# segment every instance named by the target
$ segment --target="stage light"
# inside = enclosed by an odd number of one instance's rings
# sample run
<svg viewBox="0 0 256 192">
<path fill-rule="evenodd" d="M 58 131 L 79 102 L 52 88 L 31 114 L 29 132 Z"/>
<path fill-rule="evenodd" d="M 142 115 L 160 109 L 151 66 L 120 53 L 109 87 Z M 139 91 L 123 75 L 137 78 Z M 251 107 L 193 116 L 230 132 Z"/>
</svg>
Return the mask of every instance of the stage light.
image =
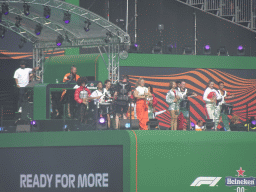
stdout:
<svg viewBox="0 0 256 192">
<path fill-rule="evenodd" d="M 195 125 L 192 121 L 191 124 L 191 130 L 195 130 Z"/>
<path fill-rule="evenodd" d="M 221 46 L 223 47 L 220 47 L 217 51 L 218 56 L 229 56 L 228 53 L 228 52 L 225 47 L 226 46 Z"/>
<path fill-rule="evenodd" d="M 6 29 L 4 27 L 0 27 L 0 37 L 2 38 L 6 37 L 5 36 Z"/>
<path fill-rule="evenodd" d="M 56 43 L 57 46 L 61 46 L 64 40 L 65 39 L 61 36 L 63 35 L 59 35 L 57 38 Z"/>
<path fill-rule="evenodd" d="M 2 12 L 4 15 L 8 15 L 9 11 L 9 6 L 7 4 L 3 3 L 2 6 Z"/>
<path fill-rule="evenodd" d="M 45 8 L 44 6 L 44 17 L 47 19 L 49 19 L 51 15 L 51 11 L 50 7 L 46 6 Z"/>
<path fill-rule="evenodd" d="M 106 122 L 105 118 L 101 117 L 99 120 L 99 122 L 100 124 L 104 124 Z"/>
<path fill-rule="evenodd" d="M 256 120 L 251 120 L 251 124 L 250 122 L 251 126 L 251 128 L 255 128 L 256 126 Z"/>
<path fill-rule="evenodd" d="M 203 54 L 206 55 L 210 55 L 211 53 L 211 49 L 210 45 L 205 45 L 203 49 Z"/>
<path fill-rule="evenodd" d="M 105 42 L 108 43 L 110 42 L 112 35 L 112 33 L 111 32 L 107 32 L 106 35 Z"/>
<path fill-rule="evenodd" d="M 30 6 L 26 3 L 24 3 L 23 6 L 24 9 L 24 13 L 27 17 L 30 13 L 29 10 Z"/>
<path fill-rule="evenodd" d="M 167 44 L 167 49 L 169 52 L 170 53 L 174 52 L 173 51 L 173 47 L 174 48 L 172 44 L 168 45 Z"/>
<path fill-rule="evenodd" d="M 2 12 L 0 12 L 0 23 L 2 20 Z"/>
<path fill-rule="evenodd" d="M 129 51 L 131 53 L 138 53 L 139 51 L 139 46 L 140 48 L 139 44 L 135 43 L 131 45 Z"/>
<path fill-rule="evenodd" d="M 194 51 L 192 47 L 185 47 L 183 51 L 183 54 L 186 55 L 194 55 Z"/>
<path fill-rule="evenodd" d="M 16 21 L 15 25 L 16 27 L 20 27 L 21 24 L 20 23 L 22 19 L 21 16 L 19 16 L 19 15 L 15 17 Z"/>
<path fill-rule="evenodd" d="M 71 15 L 67 10 L 64 14 L 63 20 L 66 24 L 70 23 L 71 17 Z"/>
<path fill-rule="evenodd" d="M 245 54 L 245 48 L 241 45 L 240 44 L 237 48 L 237 55 L 240 56 L 244 56 Z"/>
<path fill-rule="evenodd" d="M 36 126 L 37 124 L 38 123 L 34 120 L 29 123 L 33 126 Z"/>
<path fill-rule="evenodd" d="M 84 22 L 86 26 L 85 25 L 84 29 L 87 33 L 90 29 L 89 28 L 89 27 L 91 24 L 92 23 L 88 20 L 86 21 L 84 21 Z"/>
<path fill-rule="evenodd" d="M 36 35 L 40 35 L 43 27 L 41 24 L 37 24 L 35 29 L 35 33 Z"/>
<path fill-rule="evenodd" d="M 24 46 L 27 41 L 25 38 L 21 38 L 20 41 L 19 45 L 18 45 L 20 49 L 24 47 Z"/>
<path fill-rule="evenodd" d="M 162 54 L 162 48 L 161 47 L 156 45 L 157 46 L 152 47 L 152 54 Z"/>
</svg>

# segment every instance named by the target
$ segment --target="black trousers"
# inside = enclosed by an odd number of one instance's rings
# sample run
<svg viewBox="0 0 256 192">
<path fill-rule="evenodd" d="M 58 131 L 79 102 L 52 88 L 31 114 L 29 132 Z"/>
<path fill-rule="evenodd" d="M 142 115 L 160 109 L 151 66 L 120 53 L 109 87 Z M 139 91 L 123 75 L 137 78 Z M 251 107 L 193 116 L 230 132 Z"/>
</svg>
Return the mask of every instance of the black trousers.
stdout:
<svg viewBox="0 0 256 192">
<path fill-rule="evenodd" d="M 18 108 L 21 107 L 24 101 L 24 96 L 26 92 L 25 91 L 25 87 L 20 87 L 19 90 L 19 95 L 18 104 Z"/>
</svg>

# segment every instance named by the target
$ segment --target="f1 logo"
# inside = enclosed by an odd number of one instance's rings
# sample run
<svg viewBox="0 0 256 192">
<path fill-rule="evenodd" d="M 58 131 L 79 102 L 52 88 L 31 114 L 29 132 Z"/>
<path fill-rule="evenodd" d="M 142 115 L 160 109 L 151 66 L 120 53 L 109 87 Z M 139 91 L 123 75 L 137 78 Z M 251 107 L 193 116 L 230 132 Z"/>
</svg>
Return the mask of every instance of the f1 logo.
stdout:
<svg viewBox="0 0 256 192">
<path fill-rule="evenodd" d="M 201 186 L 203 184 L 210 185 L 208 186 L 214 187 L 219 181 L 222 177 L 199 177 L 195 179 L 195 181 L 189 186 Z"/>
</svg>

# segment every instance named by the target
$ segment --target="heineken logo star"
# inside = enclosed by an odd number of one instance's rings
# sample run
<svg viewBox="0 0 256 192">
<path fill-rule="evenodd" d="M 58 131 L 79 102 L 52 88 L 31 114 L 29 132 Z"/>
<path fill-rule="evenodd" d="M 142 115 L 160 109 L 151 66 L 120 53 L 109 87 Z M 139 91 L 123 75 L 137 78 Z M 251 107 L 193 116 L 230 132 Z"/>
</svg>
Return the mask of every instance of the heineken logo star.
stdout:
<svg viewBox="0 0 256 192">
<path fill-rule="evenodd" d="M 245 176 L 243 175 L 245 171 L 244 169 L 243 171 L 241 166 L 240 169 L 241 170 L 237 170 L 238 174 L 238 178 L 241 174 L 241 176 Z"/>
</svg>

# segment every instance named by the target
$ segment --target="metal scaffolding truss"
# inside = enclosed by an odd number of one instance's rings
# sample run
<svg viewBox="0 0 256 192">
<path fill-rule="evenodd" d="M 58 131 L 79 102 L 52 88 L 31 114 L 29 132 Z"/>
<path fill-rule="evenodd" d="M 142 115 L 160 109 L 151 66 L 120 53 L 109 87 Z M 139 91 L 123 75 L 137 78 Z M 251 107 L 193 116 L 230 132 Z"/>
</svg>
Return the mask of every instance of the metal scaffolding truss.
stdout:
<svg viewBox="0 0 256 192">
<path fill-rule="evenodd" d="M 28 41 L 32 42 L 34 47 L 33 52 L 33 63 L 34 67 L 40 65 L 43 69 L 44 57 L 45 52 L 52 49 L 56 50 L 59 49 L 65 49 L 75 47 L 98 47 L 99 50 L 109 72 L 109 78 L 113 83 L 119 80 L 119 49 L 120 45 L 130 45 L 130 36 L 119 27 L 98 15 L 88 10 L 65 2 L 60 0 L 0 0 L 0 4 L 4 3 L 9 6 L 9 15 L 2 14 L 2 21 L 0 25 L 16 33 Z M 51 9 L 51 13 L 50 18 L 44 18 L 44 8 L 47 7 Z M 56 39 L 60 34 L 63 38 L 62 46 L 59 48 L 56 44 Z M 39 23 L 43 27 L 40 35 L 35 35 L 35 28 Z M 70 14 L 71 18 L 70 22 L 67 25 L 64 21 L 64 13 Z M 29 14 L 25 16 L 23 6 L 25 3 L 30 6 Z M 17 16 L 21 17 L 22 19 L 19 26 L 15 25 Z M 108 60 L 106 62 L 100 49 L 103 49 L 104 53 L 108 56 Z M 90 23 L 90 30 L 85 30 L 86 23 Z M 41 76 L 44 70 L 41 71 L 36 75 Z"/>
</svg>

